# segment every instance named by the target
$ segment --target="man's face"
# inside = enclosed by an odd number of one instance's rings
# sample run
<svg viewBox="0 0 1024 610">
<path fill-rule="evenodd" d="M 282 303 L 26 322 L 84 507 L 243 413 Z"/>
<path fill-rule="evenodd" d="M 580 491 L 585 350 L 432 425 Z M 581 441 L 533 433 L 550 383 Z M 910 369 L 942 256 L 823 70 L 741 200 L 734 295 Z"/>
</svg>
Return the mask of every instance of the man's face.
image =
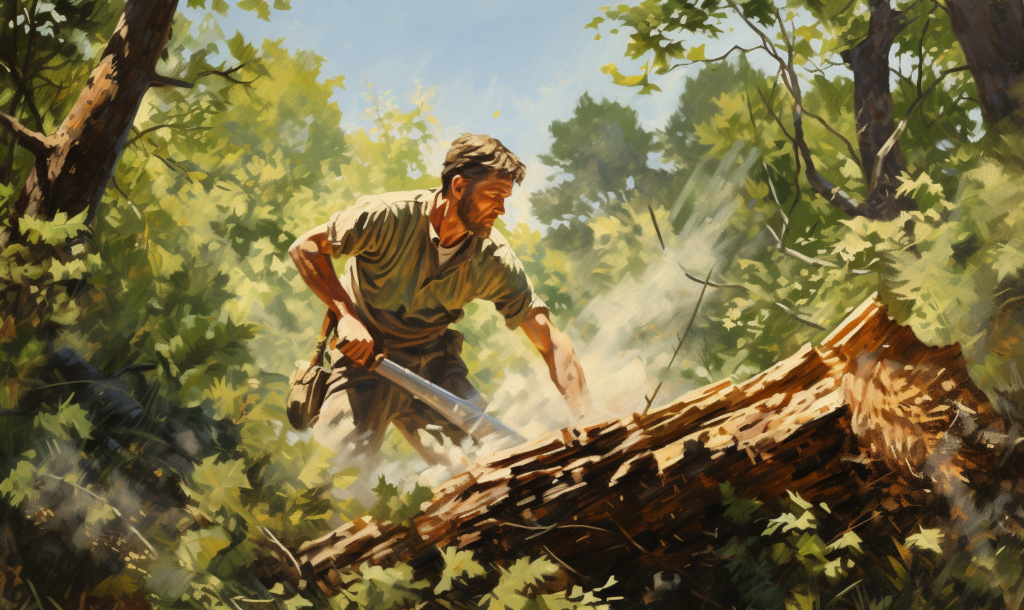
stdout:
<svg viewBox="0 0 1024 610">
<path fill-rule="evenodd" d="M 511 177 L 500 176 L 493 174 L 486 177 L 467 184 L 464 192 L 458 201 L 457 212 L 459 217 L 473 235 L 481 239 L 488 237 L 497 217 L 505 213 L 504 200 L 511 195 L 513 184 Z"/>
</svg>

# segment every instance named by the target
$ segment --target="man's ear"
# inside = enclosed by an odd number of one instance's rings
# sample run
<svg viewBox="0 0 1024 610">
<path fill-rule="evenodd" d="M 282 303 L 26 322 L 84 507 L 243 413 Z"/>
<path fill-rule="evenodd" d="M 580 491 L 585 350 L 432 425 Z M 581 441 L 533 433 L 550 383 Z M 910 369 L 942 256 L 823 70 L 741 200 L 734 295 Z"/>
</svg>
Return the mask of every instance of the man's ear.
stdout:
<svg viewBox="0 0 1024 610">
<path fill-rule="evenodd" d="M 449 187 L 449 195 L 452 200 L 459 201 L 465 193 L 468 182 L 462 175 L 457 175 L 453 177 Z"/>
</svg>

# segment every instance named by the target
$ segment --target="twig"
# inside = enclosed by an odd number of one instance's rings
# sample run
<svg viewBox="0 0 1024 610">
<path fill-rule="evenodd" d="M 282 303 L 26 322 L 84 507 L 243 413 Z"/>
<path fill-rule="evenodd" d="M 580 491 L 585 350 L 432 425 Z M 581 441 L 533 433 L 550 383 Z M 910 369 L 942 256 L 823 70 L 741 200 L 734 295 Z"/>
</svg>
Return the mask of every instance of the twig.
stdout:
<svg viewBox="0 0 1024 610">
<path fill-rule="evenodd" d="M 258 76 L 250 81 L 244 81 L 230 76 L 244 67 L 246 62 L 243 63 L 228 70 L 223 71 L 212 69 L 201 72 L 196 76 L 196 81 L 206 76 L 213 75 L 219 76 L 237 84 L 245 85 L 246 86 L 250 85 L 258 79 Z"/>
<path fill-rule="evenodd" d="M 538 533 L 529 536 L 525 539 L 528 540 L 538 537 L 555 529 L 586 529 L 614 535 L 614 532 L 603 528 L 588 525 L 572 524 L 560 524 L 556 523 L 549 526 L 530 526 L 507 522 L 501 522 L 500 525 L 513 527 L 521 529 L 532 530 L 538 531 Z"/>
<path fill-rule="evenodd" d="M 777 234 L 769 225 L 765 225 L 775 239 L 778 250 L 782 253 L 797 259 L 808 264 L 835 268 L 838 267 L 835 263 L 821 259 L 811 257 L 790 249 L 783 244 L 784 239 L 789 226 L 788 217 L 782 207 L 778 199 L 767 165 L 763 162 L 766 172 L 766 178 L 768 182 L 773 200 L 777 207 L 782 217 L 783 224 L 781 229 L 781 233 Z"/>
<path fill-rule="evenodd" d="M 663 377 L 669 370 L 683 345 L 694 322 L 703 299 L 713 268 L 713 265 L 709 270 L 697 302 L 684 332 L 681 336 L 670 360 L 662 374 Z M 663 384 L 662 379 L 648 400 L 641 416 L 646 416 Z"/>
<path fill-rule="evenodd" d="M 151 86 L 158 87 L 166 86 L 190 89 L 194 87 L 194 84 L 189 82 L 164 75 L 156 74 L 152 74 L 150 77 L 150 82 Z"/>
<path fill-rule="evenodd" d="M 213 127 L 203 126 L 183 126 L 171 124 L 160 124 L 152 126 L 140 131 L 136 129 L 136 135 L 126 142 L 125 146 L 128 146 L 145 136 L 160 129 L 178 129 L 183 131 L 202 130 L 209 130 Z"/>
<path fill-rule="evenodd" d="M 738 284 L 720 284 L 702 280 L 686 272 L 682 265 L 677 263 L 680 268 L 684 271 L 684 275 L 689 279 L 695 282 L 714 288 L 733 288 L 743 290 L 747 292 L 751 290 L 745 286 Z"/>
<path fill-rule="evenodd" d="M 894 131 L 880 149 L 875 162 L 869 185 L 869 191 L 873 189 L 881 175 L 883 161 L 887 155 L 895 145 L 902 133 L 905 129 L 913 113 L 918 109 L 925 98 L 944 78 L 950 74 L 963 71 L 968 70 L 970 66 L 960 66 L 941 71 L 938 76 L 924 92 L 915 99 L 911 106 Z"/>
<path fill-rule="evenodd" d="M 801 323 L 819 330 L 827 330 L 826 328 L 802 317 L 798 315 L 788 307 L 777 301 L 773 303 L 780 308 L 791 318 Z"/>
<path fill-rule="evenodd" d="M 553 559 L 562 566 L 570 572 L 576 575 L 585 580 L 589 580 L 588 578 L 570 566 L 556 555 L 546 546 L 542 545 L 542 549 Z"/>
<path fill-rule="evenodd" d="M 779 118 L 759 87 L 758 86 L 757 90 L 768 111 L 778 125 L 784 135 L 791 143 L 795 144 L 794 137 L 787 131 Z"/>
<path fill-rule="evenodd" d="M 121 512 L 106 499 L 91 491 L 81 486 L 49 473 L 42 473 L 46 476 L 69 485 L 85 493 L 102 502 L 110 508 L 117 517 L 119 517 L 129 530 L 133 532 L 140 540 L 153 554 L 155 558 L 159 558 L 159 554 L 153 545 L 125 518 Z"/>
<path fill-rule="evenodd" d="M 830 132 L 841 140 L 846 146 L 853 160 L 860 166 L 860 157 L 850 141 L 826 122 L 826 121 L 817 115 L 810 112 L 805 109 L 804 108 L 803 113 L 819 122 L 823 126 Z"/>
<path fill-rule="evenodd" d="M 649 204 L 648 206 L 651 218 L 658 238 L 663 251 L 665 250 L 665 244 L 663 240 L 659 225 L 657 221 L 653 207 Z"/>
<path fill-rule="evenodd" d="M 302 571 L 301 566 L 294 556 L 276 537 L 267 527 L 260 527 L 261 531 L 268 537 L 275 548 L 280 552 L 291 562 L 292 566 L 296 571 L 300 578 L 298 587 L 300 591 L 305 589 L 305 582 L 302 578 Z"/>
<path fill-rule="evenodd" d="M 697 59 L 686 62 L 682 62 L 674 64 L 663 72 L 660 74 L 666 74 L 680 67 L 685 67 L 700 63 L 713 63 L 721 61 L 725 59 L 734 51 L 738 50 L 745 54 L 756 50 L 762 47 L 756 47 L 748 49 L 735 45 L 724 54 L 718 57 L 713 58 Z"/>
</svg>

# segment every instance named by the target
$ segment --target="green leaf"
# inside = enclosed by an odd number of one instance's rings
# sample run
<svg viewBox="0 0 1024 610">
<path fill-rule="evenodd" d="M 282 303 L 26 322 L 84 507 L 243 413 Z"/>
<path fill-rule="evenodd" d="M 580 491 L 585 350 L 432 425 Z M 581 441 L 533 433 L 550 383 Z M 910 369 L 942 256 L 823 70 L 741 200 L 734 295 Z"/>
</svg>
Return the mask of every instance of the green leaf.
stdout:
<svg viewBox="0 0 1024 610">
<path fill-rule="evenodd" d="M 1014 238 L 1007 243 L 999 247 L 994 253 L 993 269 L 996 271 L 998 282 L 1002 282 L 1004 278 L 1018 275 L 1022 267 L 1024 267 L 1024 239 L 1018 238 Z"/>
<path fill-rule="evenodd" d="M 706 43 L 702 43 L 701 45 L 690 48 L 686 55 L 686 59 L 692 61 L 702 61 L 706 59 L 705 50 Z"/>
<path fill-rule="evenodd" d="M 37 467 L 31 460 L 35 458 L 36 454 L 34 450 L 29 450 L 24 454 L 27 459 L 20 460 L 8 477 L 0 483 L 0 492 L 10 499 L 10 503 L 15 506 L 19 505 L 34 489 Z"/>
<path fill-rule="evenodd" d="M 258 18 L 265 21 L 269 21 L 270 13 L 270 4 L 265 0 L 240 0 L 236 5 L 240 8 L 247 11 L 255 12 Z"/>
<path fill-rule="evenodd" d="M 916 548 L 933 552 L 941 555 L 942 551 L 940 545 L 944 536 L 940 529 L 927 529 L 921 528 L 920 532 L 909 536 L 906 540 L 906 548 Z"/>
<path fill-rule="evenodd" d="M 210 527 L 200 530 L 187 532 L 182 536 L 177 551 L 177 555 L 183 566 L 194 572 L 200 572 L 205 570 L 216 555 L 231 544 L 230 535 L 221 527 Z"/>
<path fill-rule="evenodd" d="M 257 52 L 255 48 L 245 40 L 241 33 L 236 31 L 235 35 L 227 41 L 228 50 L 234 58 L 240 62 L 248 62 L 255 58 Z"/>
<path fill-rule="evenodd" d="M 722 502 L 726 507 L 725 515 L 740 525 L 748 523 L 756 512 L 762 505 L 760 501 L 741 498 L 736 494 L 730 483 L 727 481 L 719 484 L 719 488 L 722 495 Z"/>
<path fill-rule="evenodd" d="M 505 610 L 509 608 L 523 608 L 529 600 L 523 593 L 527 586 L 539 583 L 558 572 L 559 567 L 543 558 L 532 560 L 528 558 L 521 558 L 516 560 L 509 569 L 499 568 L 501 575 L 498 585 L 480 600 L 480 607 L 489 610 Z"/>
<path fill-rule="evenodd" d="M 438 584 L 433 591 L 437 595 L 451 590 L 453 581 L 465 581 L 470 579 L 485 576 L 486 569 L 473 559 L 473 553 L 469 551 L 462 551 L 450 546 L 443 550 L 445 566 Z"/>
</svg>

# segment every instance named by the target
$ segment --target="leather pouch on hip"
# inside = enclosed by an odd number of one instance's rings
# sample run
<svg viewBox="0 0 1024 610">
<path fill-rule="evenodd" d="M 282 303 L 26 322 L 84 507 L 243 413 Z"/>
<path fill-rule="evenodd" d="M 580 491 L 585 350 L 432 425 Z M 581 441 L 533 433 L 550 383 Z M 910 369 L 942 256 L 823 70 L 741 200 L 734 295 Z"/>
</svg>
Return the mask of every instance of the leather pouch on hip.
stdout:
<svg viewBox="0 0 1024 610">
<path fill-rule="evenodd" d="M 296 368 L 290 379 L 290 390 L 287 402 L 287 415 L 290 423 L 297 430 L 303 430 L 312 425 L 319 413 L 325 398 L 330 370 L 323 366 L 323 359 L 329 337 L 334 331 L 337 325 L 337 318 L 333 311 L 329 310 L 325 318 L 314 356 L 311 362 L 300 361 L 296 363 Z"/>
</svg>

